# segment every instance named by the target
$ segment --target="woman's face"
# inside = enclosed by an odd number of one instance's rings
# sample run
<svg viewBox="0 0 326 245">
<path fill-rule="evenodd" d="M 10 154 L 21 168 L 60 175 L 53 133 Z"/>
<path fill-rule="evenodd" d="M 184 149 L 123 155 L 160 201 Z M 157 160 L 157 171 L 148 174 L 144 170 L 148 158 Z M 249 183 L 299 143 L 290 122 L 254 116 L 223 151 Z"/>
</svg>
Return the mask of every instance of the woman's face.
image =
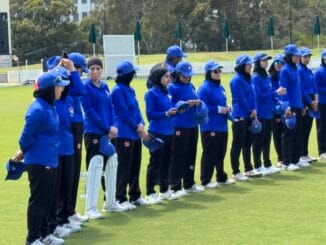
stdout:
<svg viewBox="0 0 326 245">
<path fill-rule="evenodd" d="M 93 80 L 91 81 L 96 82 L 100 81 L 101 76 L 103 68 L 102 70 L 101 66 L 97 65 L 93 65 L 89 67 L 89 76 L 90 80 Z"/>
<path fill-rule="evenodd" d="M 299 60 L 300 57 L 296 55 L 293 55 L 292 58 L 292 62 L 296 64 L 300 61 Z"/>
<path fill-rule="evenodd" d="M 191 77 L 186 77 L 181 74 L 180 75 L 180 81 L 184 83 L 188 83 L 191 79 Z"/>
<path fill-rule="evenodd" d="M 65 87 L 61 86 L 55 86 L 54 90 L 55 89 L 54 93 L 55 91 L 55 100 L 59 100 L 61 96 L 62 92 L 63 92 Z"/>
<path fill-rule="evenodd" d="M 268 60 L 262 60 L 260 61 L 260 65 L 263 69 L 267 69 L 268 65 Z"/>
<path fill-rule="evenodd" d="M 302 64 L 307 65 L 310 63 L 311 57 L 312 56 L 308 55 L 306 56 L 302 56 L 301 59 Z"/>
<path fill-rule="evenodd" d="M 220 80 L 221 79 L 221 75 L 222 71 L 220 69 L 216 69 L 212 71 L 211 70 L 211 75 L 212 79 L 216 80 Z"/>
<path fill-rule="evenodd" d="M 275 62 L 274 65 L 274 69 L 278 72 L 281 70 L 284 64 L 281 62 Z"/>
<path fill-rule="evenodd" d="M 169 72 L 168 72 L 164 74 L 161 79 L 161 84 L 166 87 L 170 82 L 171 78 L 171 76 Z"/>
<path fill-rule="evenodd" d="M 252 65 L 250 64 L 246 64 L 245 68 L 245 72 L 249 74 L 250 74 L 252 69 Z"/>
</svg>

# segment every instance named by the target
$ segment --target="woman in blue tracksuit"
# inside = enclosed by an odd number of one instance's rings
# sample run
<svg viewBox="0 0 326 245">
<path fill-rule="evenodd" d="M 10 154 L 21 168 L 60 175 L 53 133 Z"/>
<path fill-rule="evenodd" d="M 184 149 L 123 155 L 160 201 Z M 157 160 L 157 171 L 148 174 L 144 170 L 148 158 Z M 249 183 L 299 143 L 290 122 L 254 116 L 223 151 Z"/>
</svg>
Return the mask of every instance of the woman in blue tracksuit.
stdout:
<svg viewBox="0 0 326 245">
<path fill-rule="evenodd" d="M 116 117 L 116 125 L 118 129 L 118 135 L 115 144 L 119 161 L 117 177 L 117 190 L 116 195 L 117 199 L 122 206 L 131 209 L 135 209 L 137 205 L 142 206 L 149 205 L 149 202 L 142 198 L 139 184 L 139 180 L 141 161 L 141 156 L 142 146 L 141 139 L 148 140 L 148 136 L 144 128 L 144 123 L 134 89 L 130 85 L 137 69 L 128 61 L 124 61 L 118 64 L 117 69 L 116 86 L 113 87 L 112 92 L 112 100 Z M 129 202 L 127 196 L 127 188 L 129 184 Z"/>
<path fill-rule="evenodd" d="M 175 104 L 180 101 L 186 101 L 189 105 L 189 109 L 183 113 L 176 116 L 174 122 L 174 132 L 172 140 L 172 146 L 171 159 L 170 174 L 169 176 L 171 189 L 179 198 L 187 194 L 187 192 L 201 192 L 205 190 L 203 188 L 195 184 L 194 178 L 196 155 L 198 136 L 198 124 L 196 118 L 196 106 L 200 104 L 200 102 L 196 93 L 195 88 L 191 82 L 191 78 L 193 74 L 191 63 L 182 61 L 177 64 L 175 71 L 175 79 L 168 87 L 168 91 L 172 99 L 172 103 Z M 182 189 L 182 179 L 183 181 L 183 186 L 185 190 Z"/>
<path fill-rule="evenodd" d="M 168 190 L 168 172 L 170 164 L 171 147 L 173 130 L 173 117 L 177 112 L 172 103 L 168 95 L 167 86 L 170 81 L 170 72 L 163 66 L 153 68 L 149 78 L 152 87 L 145 94 L 146 113 L 149 123 L 148 132 L 151 136 L 162 139 L 164 143 L 160 148 L 150 153 L 150 157 L 149 164 L 147 168 L 147 180 L 146 184 L 147 188 L 147 200 L 152 204 L 156 204 L 165 199 L 171 200 L 176 198 L 175 194 Z M 160 187 L 160 195 L 158 196 L 155 192 L 154 188 L 157 183 Z"/>
<path fill-rule="evenodd" d="M 21 161 L 24 157 L 24 163 L 28 165 L 27 169 L 30 186 L 30 195 L 27 213 L 27 222 L 28 234 L 26 244 L 44 244 L 39 242 L 39 240 L 45 242 L 54 241 L 58 244 L 64 243 L 62 239 L 55 238 L 51 233 L 48 220 L 49 214 L 55 183 L 55 172 L 58 165 L 59 135 L 59 124 L 58 115 L 56 111 L 54 102 L 59 99 L 63 90 L 63 86 L 67 86 L 70 82 L 64 81 L 56 74 L 52 72 L 46 72 L 37 78 L 34 94 L 35 99 L 29 107 L 25 116 L 25 124 L 19 140 L 20 149 L 13 161 Z"/>
<path fill-rule="evenodd" d="M 321 160 L 325 160 L 326 158 L 326 48 L 321 54 L 321 64 L 317 71 L 316 71 L 314 75 L 318 97 L 318 109 L 320 113 L 320 117 L 317 121 L 317 135 L 318 145 L 319 159 Z"/>
<path fill-rule="evenodd" d="M 272 131 L 272 113 L 273 109 L 274 101 L 278 99 L 277 96 L 280 95 L 285 94 L 285 89 L 279 88 L 276 90 L 272 90 L 272 85 L 269 77 L 266 70 L 268 66 L 268 60 L 273 58 L 262 52 L 258 52 L 253 58 L 254 62 L 254 73 L 252 77 L 252 83 L 254 88 L 254 92 L 257 109 L 257 116 L 262 125 L 262 129 L 260 133 L 257 134 L 253 144 L 254 166 L 257 172 L 261 173 L 263 175 L 267 175 L 275 173 L 280 172 L 280 170 L 272 165 L 270 158 L 270 147 Z M 262 166 L 261 157 L 262 152 L 263 156 L 264 166 Z"/>
<path fill-rule="evenodd" d="M 276 113 L 275 114 L 275 110 L 273 110 L 272 128 L 274 147 L 277 155 L 278 165 L 277 163 L 278 168 L 283 162 L 282 157 L 281 138 L 283 129 L 283 125 L 281 120 L 281 116 Z M 279 75 L 280 77 L 280 71 L 282 68 L 284 64 L 284 56 L 283 54 L 279 54 L 275 56 L 273 61 L 268 71 L 271 81 L 272 91 L 276 91 L 280 86 Z M 282 100 L 282 96 L 278 96 L 278 99 L 280 103 Z M 277 105 L 275 104 L 272 106 L 274 107 Z"/>
<path fill-rule="evenodd" d="M 283 162 L 282 169 L 292 171 L 300 169 L 300 167 L 305 167 L 309 165 L 308 163 L 300 161 L 301 146 L 302 140 L 301 136 L 302 126 L 302 111 L 303 107 L 302 98 L 302 87 L 298 78 L 297 68 L 297 64 L 301 55 L 295 44 L 290 44 L 285 47 L 285 65 L 282 69 L 280 75 L 280 86 L 286 89 L 286 94 L 285 98 L 289 103 L 290 109 L 286 110 L 285 117 L 295 115 L 296 119 L 296 123 L 293 129 L 285 127 L 282 135 L 282 154 Z"/>
<path fill-rule="evenodd" d="M 224 170 L 224 160 L 227 148 L 228 134 L 228 128 L 227 121 L 230 108 L 228 108 L 226 95 L 224 87 L 221 84 L 221 75 L 223 67 L 214 61 L 208 61 L 205 65 L 205 73 L 206 71 L 205 79 L 197 92 L 200 100 L 204 102 L 207 106 L 209 111 L 209 119 L 208 123 L 200 126 L 203 151 L 201 161 L 201 184 L 206 188 L 214 188 L 222 184 L 230 184 L 234 183 L 234 179 L 228 179 L 226 172 Z M 210 182 L 214 171 L 216 167 L 216 182 Z"/>
<path fill-rule="evenodd" d="M 232 125 L 233 137 L 230 155 L 233 174 L 233 178 L 237 181 L 247 181 L 251 177 L 261 176 L 253 168 L 251 161 L 251 146 L 255 136 L 249 132 L 248 128 L 250 125 L 252 120 L 257 120 L 256 103 L 255 105 L 254 93 L 251 82 L 251 74 L 250 76 L 253 60 L 247 55 L 240 55 L 236 60 L 235 75 L 230 82 L 230 86 L 232 98 L 232 118 L 233 122 Z M 239 167 L 240 165 L 239 160 L 241 151 L 242 149 L 245 170 L 245 174 L 241 174 Z"/>
<path fill-rule="evenodd" d="M 302 118 L 302 142 L 301 149 L 300 160 L 310 162 L 316 160 L 316 159 L 308 155 L 308 150 L 309 138 L 313 122 L 313 118 L 309 116 L 308 111 L 310 109 L 317 111 L 318 99 L 316 91 L 316 87 L 314 79 L 312 70 L 307 66 L 310 62 L 312 54 L 311 49 L 304 47 L 300 49 L 301 56 L 300 61 L 298 65 L 298 77 L 302 87 L 303 91 L 303 102 L 305 111 Z"/>
</svg>

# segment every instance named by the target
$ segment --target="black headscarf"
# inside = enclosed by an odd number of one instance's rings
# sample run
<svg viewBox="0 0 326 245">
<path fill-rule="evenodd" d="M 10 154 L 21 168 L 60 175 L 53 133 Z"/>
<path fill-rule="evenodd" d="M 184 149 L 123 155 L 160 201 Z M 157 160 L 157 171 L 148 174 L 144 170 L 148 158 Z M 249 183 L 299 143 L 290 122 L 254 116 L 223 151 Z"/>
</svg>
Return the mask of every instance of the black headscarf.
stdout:
<svg viewBox="0 0 326 245">
<path fill-rule="evenodd" d="M 242 65 L 235 67 L 235 71 L 239 74 L 245 77 L 245 80 L 249 83 L 251 80 L 251 76 L 249 72 L 248 74 L 245 70 L 246 64 L 242 64 Z"/>
<path fill-rule="evenodd" d="M 213 72 L 210 70 L 208 71 L 206 71 L 205 75 L 205 79 L 217 85 L 220 85 L 221 81 L 220 79 L 217 80 L 212 78 L 211 73 Z"/>
<path fill-rule="evenodd" d="M 152 85 L 152 86 L 156 87 L 161 90 L 165 93 L 167 94 L 168 92 L 166 86 L 164 86 L 161 82 L 162 77 L 169 71 L 164 67 L 158 67 L 154 69 L 153 69 L 148 79 L 149 80 L 151 81 Z"/>
<path fill-rule="evenodd" d="M 254 72 L 260 76 L 260 77 L 265 78 L 268 76 L 266 69 L 262 68 L 260 62 L 261 61 L 256 61 L 254 64 Z"/>
<path fill-rule="evenodd" d="M 294 68 L 297 69 L 296 62 L 295 64 L 292 60 L 293 54 L 286 54 L 284 58 L 285 63 L 290 65 Z"/>
<path fill-rule="evenodd" d="M 325 67 L 326 67 L 326 64 L 325 59 L 321 58 L 321 65 Z"/>
<path fill-rule="evenodd" d="M 132 72 L 122 75 L 118 76 L 120 75 L 118 75 L 115 80 L 116 83 L 120 83 L 125 85 L 129 87 L 131 82 L 134 77 L 135 73 L 135 71 L 132 71 Z"/>
<path fill-rule="evenodd" d="M 55 99 L 55 87 L 53 86 L 42 89 L 37 89 L 33 92 L 33 96 L 36 98 L 41 98 L 51 105 L 54 105 Z"/>
</svg>

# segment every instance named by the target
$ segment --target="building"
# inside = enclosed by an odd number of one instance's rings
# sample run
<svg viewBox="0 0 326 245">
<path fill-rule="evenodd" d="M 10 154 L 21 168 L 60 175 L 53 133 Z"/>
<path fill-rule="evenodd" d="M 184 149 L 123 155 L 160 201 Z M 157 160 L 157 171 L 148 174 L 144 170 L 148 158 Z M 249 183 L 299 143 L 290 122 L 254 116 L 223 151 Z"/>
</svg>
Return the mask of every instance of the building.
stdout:
<svg viewBox="0 0 326 245">
<path fill-rule="evenodd" d="M 74 0 L 74 3 L 77 9 L 77 11 L 73 17 L 73 20 L 77 22 L 79 22 L 84 18 L 86 17 L 91 13 L 95 6 L 95 0 Z"/>
<path fill-rule="evenodd" d="M 0 9 L 0 67 L 7 67 L 12 65 L 11 56 L 12 55 L 11 48 L 12 50 L 11 43 L 11 32 L 10 21 L 9 0 L 1 0 Z"/>
</svg>

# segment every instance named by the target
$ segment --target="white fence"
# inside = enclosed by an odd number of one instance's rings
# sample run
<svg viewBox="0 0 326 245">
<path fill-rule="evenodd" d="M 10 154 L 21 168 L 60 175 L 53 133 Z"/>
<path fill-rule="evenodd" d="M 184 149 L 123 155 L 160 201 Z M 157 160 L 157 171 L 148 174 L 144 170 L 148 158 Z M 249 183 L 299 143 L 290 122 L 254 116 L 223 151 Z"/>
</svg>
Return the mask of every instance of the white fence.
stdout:
<svg viewBox="0 0 326 245">
<path fill-rule="evenodd" d="M 37 77 L 42 71 L 43 70 L 15 70 L 11 71 L 7 71 L 7 79 L 6 83 L 9 85 L 21 85 L 26 84 L 33 83 Z M 153 65 L 141 65 L 137 74 L 138 77 L 147 77 L 149 73 L 149 72 Z M 232 62 L 220 62 L 220 64 L 224 67 L 223 72 L 224 73 L 233 73 L 234 71 L 234 63 Z M 192 63 L 193 67 L 194 73 L 199 75 L 205 73 L 204 68 L 205 63 Z M 318 68 L 320 65 L 320 59 L 312 59 L 312 60 L 309 66 L 314 70 Z M 104 80 L 107 77 L 103 77 Z"/>
</svg>

